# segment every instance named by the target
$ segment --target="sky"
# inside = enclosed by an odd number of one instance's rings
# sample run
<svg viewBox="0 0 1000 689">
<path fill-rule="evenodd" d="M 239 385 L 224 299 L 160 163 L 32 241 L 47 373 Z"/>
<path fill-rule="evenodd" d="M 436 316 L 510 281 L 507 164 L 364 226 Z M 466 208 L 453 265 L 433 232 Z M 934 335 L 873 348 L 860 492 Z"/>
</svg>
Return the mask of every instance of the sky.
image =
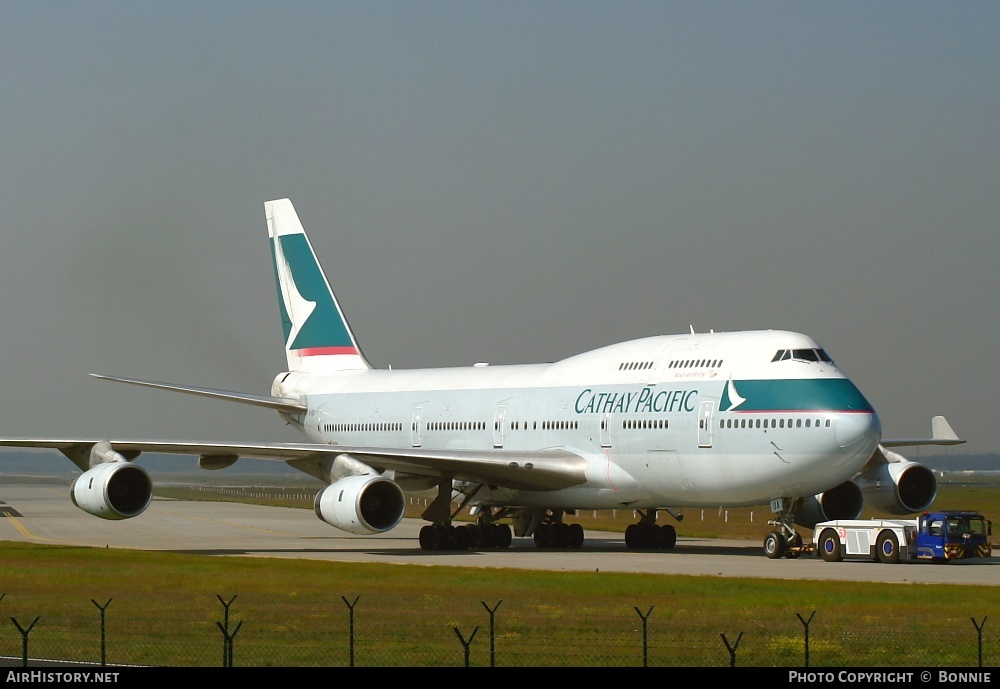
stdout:
<svg viewBox="0 0 1000 689">
<path fill-rule="evenodd" d="M 695 330 L 787 329 L 814 336 L 874 404 L 888 437 L 927 437 L 932 415 L 944 414 L 967 443 L 952 453 L 1000 452 L 991 352 L 998 344 L 1000 225 L 1000 4 L 989 2 L 442 2 L 141 2 L 9 2 L 0 6 L 0 194 L 4 209 L 0 222 L 0 436 L 101 437 L 251 442 L 304 440 L 270 411 L 99 381 L 93 372 L 265 394 L 285 362 L 262 203 L 291 197 L 368 360 L 393 368 L 551 361 L 622 340 Z"/>
</svg>

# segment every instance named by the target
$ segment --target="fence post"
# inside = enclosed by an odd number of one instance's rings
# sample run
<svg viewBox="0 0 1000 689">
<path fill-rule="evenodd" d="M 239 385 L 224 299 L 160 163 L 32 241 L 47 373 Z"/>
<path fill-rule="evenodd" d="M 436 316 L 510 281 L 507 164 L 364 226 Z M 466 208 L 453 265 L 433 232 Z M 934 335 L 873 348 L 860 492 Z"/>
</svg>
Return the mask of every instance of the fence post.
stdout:
<svg viewBox="0 0 1000 689">
<path fill-rule="evenodd" d="M 93 599 L 90 601 L 100 610 L 101 624 L 101 641 L 100 645 L 101 649 L 101 666 L 106 667 L 106 618 L 105 611 L 113 599 L 109 598 L 106 604 L 102 606 Z"/>
<path fill-rule="evenodd" d="M 468 640 L 464 639 L 464 638 L 457 627 L 452 627 L 455 633 L 464 647 L 464 653 L 465 667 L 470 667 L 470 650 L 471 644 L 480 626 L 476 626 L 473 631 Z"/>
<path fill-rule="evenodd" d="M 495 613 L 502 602 L 502 598 L 491 610 L 483 600 L 481 603 L 488 613 L 490 618 L 490 668 L 495 667 Z"/>
<path fill-rule="evenodd" d="M 797 611 L 796 615 L 800 621 L 804 625 L 805 631 L 804 646 L 805 644 L 805 667 L 809 668 L 809 625 L 811 621 L 816 613 L 815 609 L 809 617 L 808 620 L 804 619 Z"/>
<path fill-rule="evenodd" d="M 10 619 L 20 632 L 22 636 L 22 659 L 23 667 L 28 667 L 28 636 L 31 631 L 40 618 L 40 616 L 36 616 L 32 623 L 25 629 L 18 622 L 12 615 Z"/>
<path fill-rule="evenodd" d="M 224 627 L 221 622 L 215 622 L 222 633 L 224 638 L 224 660 L 223 667 L 233 667 L 233 640 L 240 629 L 242 625 L 242 621 L 237 624 L 234 630 L 230 633 L 228 628 L 228 624 Z"/>
<path fill-rule="evenodd" d="M 736 667 L 736 651 L 744 633 L 741 631 L 736 639 L 734 644 L 731 645 L 725 635 L 720 633 L 720 635 L 725 644 L 730 655 L 730 667 Z"/>
<path fill-rule="evenodd" d="M 348 602 L 347 598 L 343 595 L 340 596 L 349 610 L 349 667 L 355 667 L 355 640 L 354 609 L 361 595 L 356 596 L 353 602 Z"/>
<path fill-rule="evenodd" d="M 981 624 L 978 624 L 974 618 L 970 618 L 977 632 L 978 638 L 978 667 L 983 668 L 983 635 L 982 631 L 988 616 L 984 616 Z"/>
<path fill-rule="evenodd" d="M 645 616 L 636 606 L 634 609 L 642 620 L 643 640 L 643 667 L 648 667 L 648 644 L 647 621 L 651 614 L 655 606 L 650 606 L 650 607 Z"/>
<path fill-rule="evenodd" d="M 221 596 L 217 594 L 218 599 L 224 608 L 224 626 L 217 622 L 217 624 L 222 632 L 224 637 L 223 658 L 223 667 L 232 667 L 233 660 L 232 653 L 233 649 L 232 642 L 236 632 L 242 624 L 242 620 L 232 634 L 229 633 L 229 610 L 230 606 L 236 598 L 237 594 L 233 595 L 228 602 L 224 601 Z"/>
</svg>

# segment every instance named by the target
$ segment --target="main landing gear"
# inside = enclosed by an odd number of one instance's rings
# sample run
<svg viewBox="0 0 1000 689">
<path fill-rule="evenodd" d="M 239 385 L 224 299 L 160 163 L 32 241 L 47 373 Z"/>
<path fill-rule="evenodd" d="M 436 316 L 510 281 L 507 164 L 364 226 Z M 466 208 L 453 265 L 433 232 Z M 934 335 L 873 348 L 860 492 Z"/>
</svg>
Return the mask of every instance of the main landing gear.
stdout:
<svg viewBox="0 0 1000 689">
<path fill-rule="evenodd" d="M 669 550 L 674 548 L 677 538 L 675 528 L 670 524 L 656 525 L 656 509 L 649 509 L 644 514 L 641 510 L 637 510 L 640 516 L 640 521 L 627 527 L 625 533 L 626 546 L 630 549 L 660 549 Z"/>
<path fill-rule="evenodd" d="M 422 550 L 431 551 L 459 551 L 471 549 L 496 548 L 502 549 L 511 546 L 512 534 L 509 525 L 489 523 L 482 519 L 474 524 L 455 525 L 442 523 L 428 524 L 421 528 L 419 535 L 419 542 Z"/>
<path fill-rule="evenodd" d="M 453 525 L 452 520 L 468 503 L 475 494 L 475 491 L 465 499 L 460 507 L 451 513 L 452 482 L 448 480 L 440 483 L 438 487 L 438 496 L 424 512 L 421 517 L 433 523 L 423 526 L 419 533 L 419 541 L 421 549 L 427 551 L 461 551 L 473 548 L 508 548 L 512 540 L 512 529 L 506 524 L 494 523 L 495 516 L 490 509 L 483 510 L 475 524 Z"/>
<path fill-rule="evenodd" d="M 536 546 L 542 548 L 581 548 L 584 540 L 584 531 L 581 525 L 577 523 L 571 524 L 565 524 L 561 521 L 549 521 L 538 524 L 533 533 L 533 539 Z"/>
</svg>

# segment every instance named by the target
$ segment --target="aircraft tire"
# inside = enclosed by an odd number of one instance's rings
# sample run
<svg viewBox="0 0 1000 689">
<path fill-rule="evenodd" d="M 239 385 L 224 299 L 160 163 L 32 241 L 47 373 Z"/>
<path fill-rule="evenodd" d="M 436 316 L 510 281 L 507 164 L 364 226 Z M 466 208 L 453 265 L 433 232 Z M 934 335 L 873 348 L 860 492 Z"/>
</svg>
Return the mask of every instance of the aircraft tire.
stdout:
<svg viewBox="0 0 1000 689">
<path fill-rule="evenodd" d="M 895 564 L 899 562 L 899 547 L 898 540 L 893 532 L 889 531 L 884 531 L 878 535 L 876 543 L 876 549 L 878 560 L 885 564 Z"/>
<path fill-rule="evenodd" d="M 429 524 L 422 527 L 419 532 L 419 543 L 422 550 L 429 551 L 434 549 L 433 530 L 434 526 Z"/>
<path fill-rule="evenodd" d="M 638 524 L 630 524 L 625 531 L 625 542 L 628 549 L 637 549 L 641 547 L 641 530 Z"/>
<path fill-rule="evenodd" d="M 494 530 L 492 534 L 493 538 L 493 546 L 501 549 L 505 549 L 510 547 L 512 540 L 512 532 L 510 526 L 506 524 L 497 524 L 490 527 Z"/>
<path fill-rule="evenodd" d="M 670 550 L 674 548 L 676 544 L 677 537 L 675 528 L 669 524 L 659 526 L 659 534 L 660 547 L 665 550 Z"/>
<path fill-rule="evenodd" d="M 766 537 L 763 543 L 765 555 L 770 559 L 779 559 L 784 555 L 786 548 L 785 540 L 782 534 L 778 532 L 771 532 Z"/>
<path fill-rule="evenodd" d="M 455 546 L 457 550 L 467 550 L 473 547 L 474 541 L 474 537 L 473 533 L 476 529 L 476 527 L 471 525 L 463 525 L 456 528 L 455 535 Z"/>
<path fill-rule="evenodd" d="M 584 539 L 584 529 L 580 524 L 575 523 L 568 526 L 568 546 L 575 549 L 582 547 Z"/>
<path fill-rule="evenodd" d="M 437 551 L 444 551 L 456 549 L 457 541 L 457 530 L 453 525 L 439 524 L 435 524 L 426 526 L 421 529 L 421 547 L 428 550 Z M 427 534 L 427 541 L 430 547 L 424 548 L 423 543 L 425 529 L 428 529 Z"/>
<path fill-rule="evenodd" d="M 841 546 L 839 538 L 833 529 L 824 529 L 821 534 L 818 543 L 818 550 L 822 559 L 827 562 L 838 562 L 842 560 Z"/>
<path fill-rule="evenodd" d="M 491 529 L 489 525 L 479 524 L 477 524 L 471 527 L 472 547 L 476 549 L 488 548 L 492 546 Z"/>
</svg>

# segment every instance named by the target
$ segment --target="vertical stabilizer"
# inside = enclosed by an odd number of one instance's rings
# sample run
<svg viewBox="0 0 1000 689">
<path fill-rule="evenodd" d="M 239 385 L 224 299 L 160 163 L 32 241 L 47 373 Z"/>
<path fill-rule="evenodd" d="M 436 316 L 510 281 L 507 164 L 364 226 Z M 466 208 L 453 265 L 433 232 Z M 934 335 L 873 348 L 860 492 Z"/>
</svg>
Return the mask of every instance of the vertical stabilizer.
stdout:
<svg viewBox="0 0 1000 689">
<path fill-rule="evenodd" d="M 288 370 L 293 371 L 326 372 L 371 368 L 363 356 L 327 280 L 290 200 L 282 199 L 264 203 L 284 335 Z"/>
</svg>

